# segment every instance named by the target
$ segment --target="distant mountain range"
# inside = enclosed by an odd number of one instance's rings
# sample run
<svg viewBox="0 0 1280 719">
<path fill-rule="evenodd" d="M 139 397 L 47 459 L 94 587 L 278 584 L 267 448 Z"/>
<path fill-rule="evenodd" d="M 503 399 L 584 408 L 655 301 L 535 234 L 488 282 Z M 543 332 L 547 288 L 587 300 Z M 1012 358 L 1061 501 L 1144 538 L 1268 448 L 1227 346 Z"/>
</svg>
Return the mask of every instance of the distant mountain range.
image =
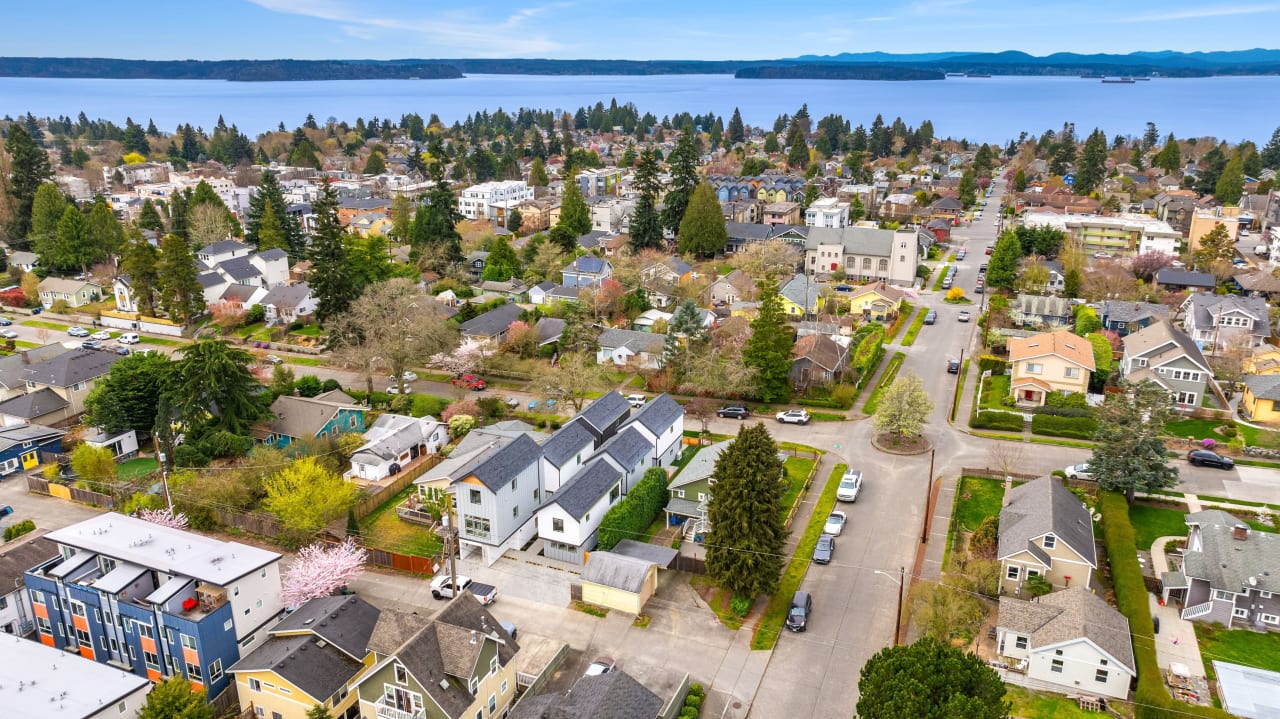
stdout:
<svg viewBox="0 0 1280 719">
<path fill-rule="evenodd" d="M 930 79 L 941 73 L 1004 75 L 1107 75 L 1191 77 L 1222 75 L 1280 75 L 1280 50 L 1252 49 L 1237 51 L 1193 52 L 1164 51 L 1131 53 L 1127 55 L 1060 53 L 1040 57 L 1017 51 L 993 53 L 946 52 L 905 54 L 874 52 L 823 56 L 807 55 L 789 59 L 709 61 L 683 60 L 427 59 L 373 60 L 309 60 L 151 61 L 99 58 L 0 57 L 0 77 L 139 79 L 196 79 L 242 81 L 292 81 L 376 79 L 455 79 L 469 74 L 579 75 L 735 74 L 742 78 L 785 77 L 872 79 Z"/>
</svg>

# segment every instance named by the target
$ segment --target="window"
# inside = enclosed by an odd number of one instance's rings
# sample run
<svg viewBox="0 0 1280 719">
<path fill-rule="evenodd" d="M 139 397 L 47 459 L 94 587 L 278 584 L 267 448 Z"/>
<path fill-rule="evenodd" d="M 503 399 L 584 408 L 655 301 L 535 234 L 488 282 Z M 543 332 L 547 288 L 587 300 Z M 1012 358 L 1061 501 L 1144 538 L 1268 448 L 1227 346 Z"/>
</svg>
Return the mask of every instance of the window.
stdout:
<svg viewBox="0 0 1280 719">
<path fill-rule="evenodd" d="M 129 657 L 131 661 L 136 661 L 136 652 L 133 645 L 128 646 L 128 651 Z"/>
<path fill-rule="evenodd" d="M 202 677 L 200 665 L 195 664 L 189 663 L 185 663 L 186 674 L 189 680 L 203 683 L 203 677 Z"/>
<path fill-rule="evenodd" d="M 1242 608 L 1233 608 L 1233 618 L 1247 618 L 1249 613 L 1248 609 Z"/>
<path fill-rule="evenodd" d="M 47 618 L 40 617 L 36 617 L 36 622 L 41 634 L 52 635 L 52 626 Z"/>
<path fill-rule="evenodd" d="M 265 709 L 262 707 L 255 707 L 255 715 L 258 717 L 265 717 Z"/>
<path fill-rule="evenodd" d="M 518 518 L 519 516 L 519 506 L 517 505 L 512 507 L 512 514 L 513 518 Z"/>
<path fill-rule="evenodd" d="M 407 671 L 403 665 L 397 664 L 394 667 L 395 680 L 397 684 L 408 685 L 408 675 Z"/>
<path fill-rule="evenodd" d="M 1260 620 L 1265 624 L 1276 625 L 1280 624 L 1280 616 L 1272 614 L 1264 614 L 1259 615 Z"/>
<path fill-rule="evenodd" d="M 469 692 L 474 696 L 478 692 L 479 684 L 479 680 L 473 677 L 469 683 Z"/>
<path fill-rule="evenodd" d="M 1095 673 L 1095 681 L 1101 683 L 1106 683 L 1108 679 L 1109 674 L 1108 670 L 1099 668 Z"/>
<path fill-rule="evenodd" d="M 253 642 L 255 638 L 255 634 L 251 634 L 239 641 L 239 646 L 243 649 L 249 647 Z"/>
<path fill-rule="evenodd" d="M 1056 546 L 1056 537 L 1052 534 L 1047 534 L 1043 539 L 1043 549 L 1054 549 Z"/>
<path fill-rule="evenodd" d="M 1014 565 L 1010 565 L 1007 569 L 1006 576 L 1008 579 L 1015 580 L 1019 579 L 1020 575 L 1020 567 Z"/>
<path fill-rule="evenodd" d="M 497 672 L 498 668 L 498 658 L 495 656 L 491 658 L 489 671 L 491 674 Z"/>
<path fill-rule="evenodd" d="M 0 610 L 7 609 L 8 603 L 7 597 L 3 596 L 0 596 Z"/>
<path fill-rule="evenodd" d="M 1193 381 L 1199 381 L 1201 378 L 1201 373 L 1197 371 L 1183 370 L 1175 370 L 1172 371 L 1172 379 L 1176 380 Z"/>
<path fill-rule="evenodd" d="M 159 660 L 157 655 L 144 649 L 143 651 L 144 661 L 147 667 L 154 670 L 159 671 L 160 667 Z"/>
<path fill-rule="evenodd" d="M 1078 378 L 1080 376 L 1080 372 L 1079 368 L 1073 367 L 1067 367 L 1064 371 L 1064 377 L 1072 379 Z"/>
<path fill-rule="evenodd" d="M 557 532 L 564 532 L 564 523 L 562 519 L 558 518 L 552 518 L 552 531 Z"/>
<path fill-rule="evenodd" d="M 1025 372 L 1028 374 L 1041 374 L 1043 370 L 1043 365 L 1039 363 L 1027 363 L 1025 366 Z"/>
<path fill-rule="evenodd" d="M 278 687 L 279 691 L 284 694 L 292 694 L 291 689 L 290 689 L 285 686 L 282 685 Z"/>
<path fill-rule="evenodd" d="M 489 538 L 490 534 L 490 521 L 486 518 L 467 516 L 464 523 L 465 533 L 470 536 L 483 539 Z"/>
<path fill-rule="evenodd" d="M 1064 664 L 1062 659 L 1055 658 L 1051 660 L 1051 671 L 1055 673 L 1063 673 L 1064 669 Z"/>
<path fill-rule="evenodd" d="M 673 491 L 676 497 L 681 498 L 685 498 L 685 493 L 683 489 L 677 489 Z"/>
<path fill-rule="evenodd" d="M 1180 404 L 1195 405 L 1197 402 L 1197 394 L 1193 392 L 1175 392 L 1173 395 L 1175 402 Z"/>
<path fill-rule="evenodd" d="M 1015 637 L 1015 648 L 1024 650 L 1028 648 L 1029 641 L 1028 637 L 1019 635 Z"/>
<path fill-rule="evenodd" d="M 111 637 L 110 642 L 110 648 L 112 653 L 119 653 L 119 645 L 117 639 Z"/>
<path fill-rule="evenodd" d="M 1215 590 L 1214 595 L 1214 599 L 1218 600 L 1229 601 L 1234 601 L 1232 593 L 1224 590 Z"/>
<path fill-rule="evenodd" d="M 172 627 L 166 627 L 165 632 L 166 640 L 168 644 L 174 644 L 174 633 Z"/>
<path fill-rule="evenodd" d="M 261 692 L 261 685 L 258 679 L 252 678 L 248 678 L 248 685 L 251 690 L 257 692 Z"/>
<path fill-rule="evenodd" d="M 101 610 L 95 606 L 94 611 L 94 615 L 96 620 L 100 625 L 103 621 L 103 618 Z"/>
<path fill-rule="evenodd" d="M 610 491 L 609 497 L 610 503 L 612 503 L 618 500 L 620 496 L 620 484 L 614 485 Z"/>
<path fill-rule="evenodd" d="M 1260 598 L 1267 599 L 1273 598 L 1272 592 L 1268 591 L 1260 591 L 1259 594 Z"/>
<path fill-rule="evenodd" d="M 1134 361 L 1135 366 L 1140 367 L 1147 367 L 1147 358 L 1135 358 Z"/>
<path fill-rule="evenodd" d="M 283 717 L 280 712 L 272 711 L 272 712 L 272 719 L 283 719 Z"/>
<path fill-rule="evenodd" d="M 481 504 L 481 494 L 480 490 L 474 489 L 469 491 L 470 504 Z"/>
<path fill-rule="evenodd" d="M 706 501 L 706 494 L 702 492 L 698 492 L 698 498 L 699 502 Z"/>
<path fill-rule="evenodd" d="M 180 634 L 180 640 L 182 647 L 192 649 L 197 649 L 195 638 L 185 634 Z"/>
<path fill-rule="evenodd" d="M 209 665 L 208 669 L 210 683 L 216 683 L 221 679 L 223 675 L 222 663 L 220 658 Z"/>
<path fill-rule="evenodd" d="M 888 259 L 881 259 L 878 263 L 878 272 L 886 272 L 888 269 Z"/>
<path fill-rule="evenodd" d="M 500 689 L 500 693 L 505 695 L 508 690 L 508 681 L 503 679 Z"/>
<path fill-rule="evenodd" d="M 518 478 L 513 477 L 511 483 L 511 489 L 513 492 L 517 490 L 518 487 L 517 482 Z"/>
<path fill-rule="evenodd" d="M 231 631 L 233 627 L 233 620 L 229 619 L 224 622 L 224 631 Z"/>
<path fill-rule="evenodd" d="M 142 623 L 134 619 L 134 623 L 137 627 L 138 634 L 143 637 L 154 639 L 154 630 L 151 625 Z"/>
<path fill-rule="evenodd" d="M 75 633 L 78 643 L 82 648 L 92 649 L 92 642 L 89 633 L 82 629 L 76 628 Z"/>
<path fill-rule="evenodd" d="M 126 712 L 127 708 L 127 701 L 122 701 L 117 705 L 118 713 L 122 714 Z"/>
<path fill-rule="evenodd" d="M 76 601 L 71 601 L 71 613 L 75 616 L 82 617 L 86 617 L 86 611 L 83 603 Z"/>
<path fill-rule="evenodd" d="M 491 715 L 496 712 L 496 695 L 491 694 L 487 701 L 488 706 L 488 710 Z"/>
</svg>

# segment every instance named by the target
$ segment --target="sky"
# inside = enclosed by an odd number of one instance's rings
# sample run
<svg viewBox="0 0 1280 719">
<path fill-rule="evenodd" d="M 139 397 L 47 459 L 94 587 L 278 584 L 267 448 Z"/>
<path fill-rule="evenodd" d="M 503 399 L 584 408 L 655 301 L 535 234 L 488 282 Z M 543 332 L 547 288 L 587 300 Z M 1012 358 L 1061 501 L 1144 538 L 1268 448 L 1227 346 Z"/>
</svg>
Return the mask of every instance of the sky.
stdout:
<svg viewBox="0 0 1280 719">
<path fill-rule="evenodd" d="M 469 0 L 447 3 L 436 0 L 215 0 L 188 11 L 189 4 L 133 0 L 59 0 L 55 14 L 41 3 L 14 3 L 6 9 L 0 55 L 158 59 L 362 59 L 521 57 L 576 59 L 765 59 L 846 52 L 1023 51 L 1040 56 L 1058 51 L 1124 53 L 1140 50 L 1229 50 L 1280 46 L 1280 3 L 1261 0 L 1165 0 L 1157 4 L 1130 0 L 1078 0 L 1068 3 L 1028 3 L 1022 0 L 814 0 L 810 2 L 648 0 L 613 2 L 598 0 Z"/>
</svg>

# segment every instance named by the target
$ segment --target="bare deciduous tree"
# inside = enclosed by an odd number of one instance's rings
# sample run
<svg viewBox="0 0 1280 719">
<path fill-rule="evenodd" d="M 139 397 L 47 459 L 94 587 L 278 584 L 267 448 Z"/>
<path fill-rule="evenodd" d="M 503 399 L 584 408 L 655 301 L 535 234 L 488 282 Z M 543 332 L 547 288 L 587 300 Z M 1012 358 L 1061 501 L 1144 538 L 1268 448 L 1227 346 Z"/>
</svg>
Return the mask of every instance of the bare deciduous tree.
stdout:
<svg viewBox="0 0 1280 719">
<path fill-rule="evenodd" d="M 226 211 L 223 207 L 205 203 L 197 205 L 190 210 L 187 220 L 187 227 L 189 242 L 193 250 L 198 249 L 228 238 L 231 231 L 231 226 L 228 220 Z"/>
<path fill-rule="evenodd" d="M 800 258 L 800 254 L 795 245 L 782 240 L 767 240 L 769 241 L 748 244 L 744 249 L 734 254 L 731 263 L 736 269 L 741 269 L 752 277 L 762 277 L 768 275 L 782 276 L 793 272 Z"/>
<path fill-rule="evenodd" d="M 1024 463 L 1024 445 L 1019 442 L 992 440 L 988 452 L 988 460 L 993 467 L 999 470 L 1002 475 L 1006 477 L 1010 476 L 1013 471 Z"/>
<path fill-rule="evenodd" d="M 546 399 L 567 403 L 577 412 L 581 411 L 586 400 L 590 395 L 603 390 L 608 386 L 606 367 L 598 364 L 593 356 L 583 353 L 570 352 L 561 356 L 556 364 L 543 370 L 535 380 L 535 391 Z"/>
</svg>

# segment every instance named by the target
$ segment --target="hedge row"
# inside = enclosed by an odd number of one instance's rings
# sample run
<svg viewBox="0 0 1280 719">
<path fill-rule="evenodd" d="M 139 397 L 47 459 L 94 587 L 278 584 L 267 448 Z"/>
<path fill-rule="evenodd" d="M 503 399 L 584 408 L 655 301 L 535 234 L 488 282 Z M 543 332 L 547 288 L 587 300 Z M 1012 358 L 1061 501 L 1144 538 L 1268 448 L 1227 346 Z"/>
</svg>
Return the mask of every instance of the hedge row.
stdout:
<svg viewBox="0 0 1280 719">
<path fill-rule="evenodd" d="M 985 372 L 989 370 L 995 375 L 1004 374 L 1007 367 L 1007 361 L 999 357 L 988 355 L 981 355 L 978 360 L 980 372 Z"/>
<path fill-rule="evenodd" d="M 609 509 L 604 516 L 598 530 L 598 549 L 608 551 L 623 539 L 639 540 L 656 517 L 665 507 L 667 499 L 667 473 L 662 467 L 648 469 L 644 476 L 623 499 Z"/>
<path fill-rule="evenodd" d="M 979 411 L 970 421 L 970 427 L 977 429 L 991 429 L 1021 432 L 1024 426 L 1025 420 L 1021 414 L 999 411 Z"/>
<path fill-rule="evenodd" d="M 1036 407 L 1031 410 L 1033 414 L 1040 414 L 1064 417 L 1094 417 L 1094 411 L 1090 409 L 1071 407 L 1057 407 L 1045 405 L 1045 406 Z"/>
<path fill-rule="evenodd" d="M 1049 436 L 1054 436 L 1081 439 L 1093 439 L 1098 429 L 1098 421 L 1091 417 L 1075 417 L 1057 416 L 1049 414 L 1036 414 L 1032 417 L 1031 428 L 1033 433 Z"/>
</svg>

